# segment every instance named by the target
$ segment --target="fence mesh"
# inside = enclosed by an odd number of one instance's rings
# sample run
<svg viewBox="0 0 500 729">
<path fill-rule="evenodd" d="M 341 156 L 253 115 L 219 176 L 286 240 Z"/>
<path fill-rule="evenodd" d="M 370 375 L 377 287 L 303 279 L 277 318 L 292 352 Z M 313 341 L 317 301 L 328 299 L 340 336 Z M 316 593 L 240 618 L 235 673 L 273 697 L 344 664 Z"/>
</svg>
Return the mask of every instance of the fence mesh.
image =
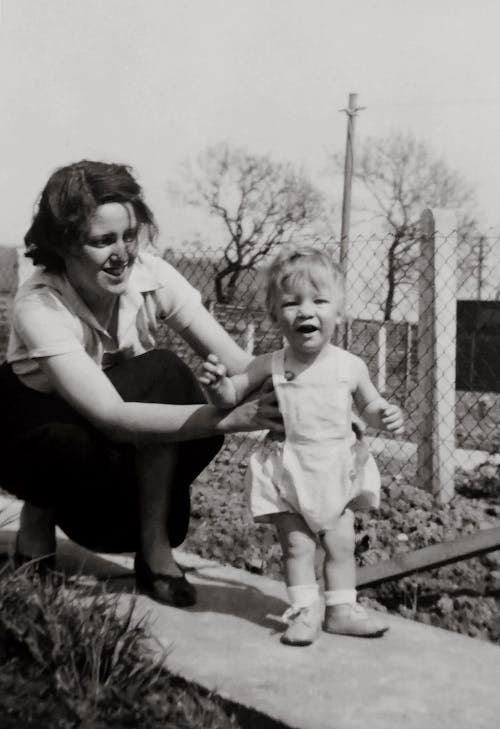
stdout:
<svg viewBox="0 0 500 729">
<path fill-rule="evenodd" d="M 439 330 L 441 312 L 437 311 L 431 326 L 437 327 L 438 348 L 429 357 L 422 345 L 429 333 L 421 330 L 426 308 L 432 300 L 432 279 L 426 280 L 425 262 L 419 254 L 419 241 L 415 239 L 404 261 L 390 261 L 391 238 L 357 237 L 350 242 L 347 282 L 347 317 L 339 326 L 335 339 L 366 362 L 373 382 L 381 394 L 402 407 L 406 421 L 406 433 L 398 438 L 368 429 L 367 433 L 382 469 L 396 477 L 403 476 L 416 486 L 420 486 L 418 468 L 418 445 L 425 430 L 425 419 L 433 415 L 423 401 L 422 379 L 431 372 L 431 381 L 438 370 L 435 357 L 440 356 L 440 396 L 444 401 L 437 403 L 442 421 L 452 421 L 453 438 L 441 453 L 455 473 L 481 468 L 496 468 L 496 455 L 499 448 L 500 398 L 500 371 L 496 364 L 500 353 L 500 302 L 474 299 L 480 273 L 476 267 L 455 261 L 439 260 L 440 246 L 436 246 L 436 265 L 454 274 L 441 292 L 441 306 L 453 310 L 454 326 Z M 259 271 L 242 271 L 238 279 L 235 297 L 227 303 L 216 302 L 214 281 L 218 271 L 222 270 L 224 250 L 199 249 L 195 256 L 172 250 L 165 251 L 165 257 L 201 291 L 205 303 L 224 327 L 242 347 L 256 355 L 282 347 L 281 336 L 264 311 Z M 180 350 L 194 369 L 198 370 L 201 363 L 176 335 L 165 330 L 163 334 L 165 343 Z M 255 436 L 240 436 L 238 454 L 243 460 L 255 445 Z M 338 248 L 328 243 L 328 249 L 338 256 Z M 469 242 L 471 251 L 477 242 L 473 240 Z"/>
<path fill-rule="evenodd" d="M 403 407 L 406 420 L 406 433 L 397 438 L 368 429 L 368 434 L 382 470 L 395 476 L 403 474 L 419 487 L 417 449 L 421 439 L 422 419 L 433 415 L 422 404 L 423 359 L 436 372 L 436 354 L 427 359 L 421 345 L 426 333 L 422 328 L 422 318 L 432 285 L 426 278 L 417 240 L 410 246 L 402 259 L 393 262 L 390 257 L 392 237 L 358 236 L 350 241 L 347 280 L 347 317 L 338 327 L 335 340 L 366 361 L 373 382 L 382 395 Z M 470 256 L 464 260 L 437 263 L 458 275 L 446 289 L 447 305 L 456 311 L 456 323 L 438 334 L 446 358 L 451 351 L 457 362 L 441 368 L 441 391 L 449 410 L 440 409 L 443 419 L 453 420 L 454 437 L 448 453 L 443 454 L 456 472 L 479 467 L 498 477 L 497 457 L 500 447 L 500 307 L 491 279 L 486 280 L 484 265 Z M 234 339 L 247 351 L 259 354 L 280 348 L 283 343 L 280 334 L 264 310 L 259 270 L 240 271 L 231 301 L 216 301 L 215 279 L 224 266 L 224 249 L 200 248 L 195 255 L 168 249 L 163 255 L 201 292 L 205 304 Z M 4 250 L 0 263 L 0 352 L 4 357 L 7 341 L 10 310 L 17 272 L 13 249 Z M 160 344 L 173 348 L 198 372 L 201 363 L 180 337 L 160 323 Z M 468 241 L 468 252 L 494 250 L 498 239 L 483 237 Z M 237 456 L 244 460 L 255 445 L 255 434 L 237 437 Z M 315 245 L 327 248 L 334 257 L 339 255 L 339 246 L 330 240 L 325 244 L 315 240 Z"/>
</svg>

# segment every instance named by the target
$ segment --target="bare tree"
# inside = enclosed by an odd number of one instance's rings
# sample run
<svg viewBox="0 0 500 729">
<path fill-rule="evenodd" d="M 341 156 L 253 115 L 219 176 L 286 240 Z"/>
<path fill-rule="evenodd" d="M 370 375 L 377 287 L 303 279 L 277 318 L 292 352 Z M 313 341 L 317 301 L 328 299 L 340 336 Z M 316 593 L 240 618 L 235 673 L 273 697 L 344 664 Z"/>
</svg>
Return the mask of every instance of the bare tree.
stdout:
<svg viewBox="0 0 500 729">
<path fill-rule="evenodd" d="M 210 215 L 219 219 L 224 227 L 223 258 L 216 268 L 215 279 L 216 298 L 219 303 L 233 302 L 237 283 L 242 272 L 254 268 L 264 257 L 281 244 L 290 242 L 299 234 L 305 234 L 313 231 L 314 223 L 323 218 L 324 208 L 323 194 L 310 182 L 303 172 L 290 164 L 272 161 L 269 157 L 251 154 L 242 149 L 233 148 L 225 144 L 219 144 L 206 150 L 198 159 L 195 166 L 186 167 L 184 201 L 192 205 L 205 208 Z"/>
<path fill-rule="evenodd" d="M 456 208 L 458 213 L 458 232 L 463 244 L 463 235 L 470 235 L 471 227 L 475 227 L 470 211 L 473 203 L 473 190 L 457 172 L 450 169 L 444 160 L 436 155 L 424 141 L 416 139 L 413 134 L 393 133 L 385 137 L 366 139 L 355 161 L 354 178 L 363 185 L 371 202 L 367 204 L 376 215 L 382 218 L 387 229 L 389 243 L 387 251 L 386 274 L 387 287 L 383 309 L 384 320 L 391 320 L 397 287 L 412 280 L 417 252 L 417 225 L 422 210 L 426 207 Z M 343 160 L 338 154 L 335 159 L 338 166 Z"/>
</svg>

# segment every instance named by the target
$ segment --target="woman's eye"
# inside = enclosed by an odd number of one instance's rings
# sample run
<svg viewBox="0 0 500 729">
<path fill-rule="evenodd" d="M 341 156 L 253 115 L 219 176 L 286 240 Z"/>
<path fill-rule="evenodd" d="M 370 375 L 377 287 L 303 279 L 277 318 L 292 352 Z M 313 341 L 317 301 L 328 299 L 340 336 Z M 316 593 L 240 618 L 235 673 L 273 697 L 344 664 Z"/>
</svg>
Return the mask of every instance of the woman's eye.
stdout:
<svg viewBox="0 0 500 729">
<path fill-rule="evenodd" d="M 116 241 L 116 235 L 112 234 L 93 238 L 90 239 L 90 244 L 91 246 L 100 248 L 109 246 L 113 245 Z"/>
<path fill-rule="evenodd" d="M 129 243 L 135 242 L 137 238 L 138 234 L 138 230 L 136 227 L 135 229 L 131 229 L 124 232 L 123 238 L 124 242 Z"/>
</svg>

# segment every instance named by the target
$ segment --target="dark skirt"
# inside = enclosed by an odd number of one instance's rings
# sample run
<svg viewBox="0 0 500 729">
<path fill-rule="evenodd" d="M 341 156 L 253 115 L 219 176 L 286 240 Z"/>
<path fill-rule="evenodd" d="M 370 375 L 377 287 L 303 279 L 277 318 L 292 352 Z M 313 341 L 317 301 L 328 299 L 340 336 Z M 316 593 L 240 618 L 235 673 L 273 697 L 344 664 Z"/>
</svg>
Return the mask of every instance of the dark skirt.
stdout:
<svg viewBox="0 0 500 729">
<path fill-rule="evenodd" d="M 56 394 L 43 394 L 22 384 L 6 362 L 0 368 L 0 431 L 3 446 L 0 456 L 0 487 L 35 506 L 55 508 L 57 525 L 73 540 L 90 549 L 111 552 L 131 552 L 139 549 L 138 488 L 135 467 L 136 448 L 132 445 L 115 443 L 100 432 Z M 125 401 L 178 404 L 192 404 L 206 402 L 192 371 L 174 354 L 165 350 L 154 350 L 109 368 L 105 373 Z M 185 538 L 189 524 L 190 502 L 190 484 L 214 457 L 222 445 L 224 438 L 218 436 L 173 444 L 178 450 L 167 529 L 172 546 L 178 546 Z"/>
</svg>

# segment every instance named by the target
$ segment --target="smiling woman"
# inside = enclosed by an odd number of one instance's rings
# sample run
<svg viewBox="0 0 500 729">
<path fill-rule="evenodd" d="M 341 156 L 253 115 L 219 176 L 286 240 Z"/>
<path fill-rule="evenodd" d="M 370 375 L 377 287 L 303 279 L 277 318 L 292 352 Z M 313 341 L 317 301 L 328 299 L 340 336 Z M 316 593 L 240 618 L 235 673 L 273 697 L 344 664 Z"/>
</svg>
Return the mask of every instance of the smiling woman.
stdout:
<svg viewBox="0 0 500 729">
<path fill-rule="evenodd" d="M 173 268 L 163 260 L 144 251 L 143 243 L 157 233 L 153 215 L 143 200 L 141 190 L 127 166 L 85 160 L 57 170 L 45 185 L 31 226 L 25 238 L 27 254 L 37 266 L 32 276 L 21 286 L 15 298 L 7 361 L 0 369 L 1 424 L 4 453 L 0 470 L 1 485 L 25 501 L 14 559 L 18 564 L 35 559 L 39 569 L 55 567 L 55 525 L 59 525 L 71 538 L 89 548 L 107 551 L 135 551 L 137 584 L 159 600 L 180 606 L 194 604 L 196 593 L 173 559 L 171 548 L 184 540 L 189 522 L 189 485 L 220 448 L 223 433 L 282 428 L 273 394 L 267 391 L 228 411 L 208 405 L 191 371 L 173 353 L 156 349 L 157 320 L 162 317 L 200 356 L 214 350 L 234 373 L 244 370 L 249 358 L 202 306 L 200 294 Z"/>
</svg>

